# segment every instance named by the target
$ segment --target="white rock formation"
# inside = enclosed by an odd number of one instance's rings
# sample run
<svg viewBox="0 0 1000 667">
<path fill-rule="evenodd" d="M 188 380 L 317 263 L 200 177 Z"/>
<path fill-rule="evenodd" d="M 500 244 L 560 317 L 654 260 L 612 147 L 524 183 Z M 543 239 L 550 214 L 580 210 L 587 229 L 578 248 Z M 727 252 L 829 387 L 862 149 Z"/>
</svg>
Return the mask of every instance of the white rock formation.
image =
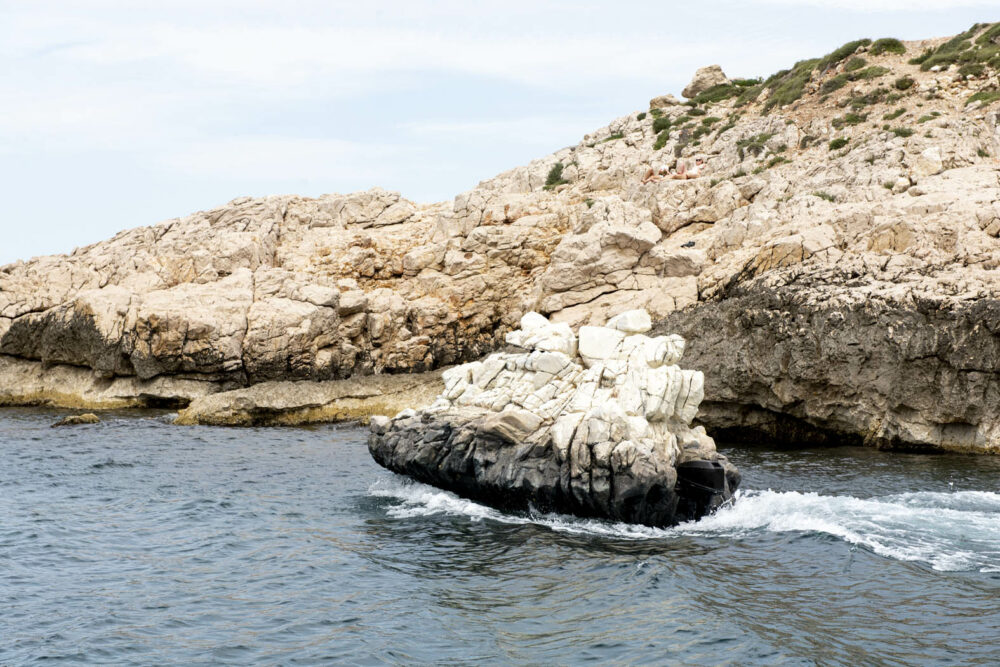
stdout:
<svg viewBox="0 0 1000 667">
<path fill-rule="evenodd" d="M 451 368 L 442 375 L 446 388 L 434 403 L 420 411 L 406 410 L 393 419 L 373 418 L 370 448 L 377 461 L 391 469 L 492 502 L 497 495 L 509 503 L 523 495 L 524 504 L 659 525 L 690 517 L 694 513 L 675 492 L 677 465 L 690 461 L 717 461 L 728 472 L 730 493 L 738 482 L 738 473 L 716 451 L 714 442 L 701 427 L 690 427 L 703 397 L 703 373 L 677 367 L 685 342 L 678 336 L 645 336 L 652 326 L 649 314 L 642 309 L 616 315 L 605 327 L 583 326 L 577 339 L 566 324 L 550 322 L 535 312 L 522 316 L 520 329 L 507 334 L 507 342 L 524 349 L 493 354 L 483 360 Z M 474 435 L 465 440 L 454 435 L 463 431 Z M 470 472 L 467 461 L 477 461 Z"/>
</svg>

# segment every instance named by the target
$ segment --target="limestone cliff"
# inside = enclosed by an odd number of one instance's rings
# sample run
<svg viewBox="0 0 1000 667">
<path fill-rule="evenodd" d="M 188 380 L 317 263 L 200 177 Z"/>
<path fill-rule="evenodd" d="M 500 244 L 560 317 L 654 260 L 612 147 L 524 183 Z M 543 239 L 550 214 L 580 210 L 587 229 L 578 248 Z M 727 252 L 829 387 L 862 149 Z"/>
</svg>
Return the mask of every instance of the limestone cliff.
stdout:
<svg viewBox="0 0 1000 667">
<path fill-rule="evenodd" d="M 621 311 L 645 307 L 666 333 L 675 330 L 691 340 L 687 363 L 707 376 L 702 421 L 711 431 L 849 438 L 884 446 L 928 446 L 983 451 L 1000 449 L 998 322 L 1000 283 L 1000 111 L 1000 25 L 977 25 L 956 38 L 909 42 L 862 40 L 763 80 L 731 80 L 715 67 L 698 73 L 685 104 L 666 96 L 585 136 L 580 143 L 481 183 L 448 204 L 419 205 L 382 190 L 309 198 L 286 196 L 237 200 L 217 209 L 127 232 L 64 256 L 44 257 L 0 267 L 0 402 L 94 405 L 186 404 L 195 398 L 267 382 L 327 382 L 356 376 L 429 370 L 479 357 L 497 347 L 523 314 L 532 310 L 569 325 L 600 324 Z M 646 174 L 698 156 L 708 159 L 702 177 L 644 181 Z"/>
</svg>

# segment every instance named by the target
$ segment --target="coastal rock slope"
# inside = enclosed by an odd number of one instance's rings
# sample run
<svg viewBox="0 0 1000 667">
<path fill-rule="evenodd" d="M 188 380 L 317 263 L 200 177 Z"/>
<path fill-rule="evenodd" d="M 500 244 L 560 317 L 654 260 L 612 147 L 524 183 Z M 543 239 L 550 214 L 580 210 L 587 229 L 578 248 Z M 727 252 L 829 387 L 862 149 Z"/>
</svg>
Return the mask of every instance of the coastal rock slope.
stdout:
<svg viewBox="0 0 1000 667">
<path fill-rule="evenodd" d="M 445 390 L 433 404 L 421 410 L 405 410 L 394 418 L 373 417 L 369 447 L 374 459 L 386 468 L 505 509 L 551 510 L 656 526 L 696 519 L 730 499 L 740 480 L 736 468 L 715 451 L 715 444 L 702 427 L 690 427 L 703 395 L 703 373 L 678 368 L 685 342 L 678 336 L 646 337 L 652 323 L 648 313 L 636 309 L 611 318 L 606 327 L 581 326 L 578 339 L 566 323 L 554 324 L 535 312 L 521 317 L 521 329 L 507 333 L 506 341 L 517 348 L 445 371 Z"/>
<path fill-rule="evenodd" d="M 583 137 L 579 143 L 489 179 L 449 203 L 420 205 L 383 190 L 309 198 L 286 196 L 235 200 L 217 209 L 131 231 L 64 256 L 44 257 L 0 267 L 0 403 L 181 406 L 212 393 L 236 401 L 246 388 L 273 382 L 336 382 L 357 376 L 428 371 L 478 358 L 499 348 L 524 313 L 535 311 L 575 329 L 635 308 L 646 308 L 660 330 L 689 338 L 688 364 L 707 375 L 701 422 L 712 432 L 741 437 L 782 436 L 798 442 L 854 441 L 880 446 L 1000 452 L 1000 179 L 1000 24 L 980 24 L 954 37 L 913 42 L 859 40 L 764 79 L 728 78 L 718 67 L 701 71 L 683 104 L 667 94 Z M 700 178 L 648 180 L 647 173 L 705 157 Z"/>
</svg>

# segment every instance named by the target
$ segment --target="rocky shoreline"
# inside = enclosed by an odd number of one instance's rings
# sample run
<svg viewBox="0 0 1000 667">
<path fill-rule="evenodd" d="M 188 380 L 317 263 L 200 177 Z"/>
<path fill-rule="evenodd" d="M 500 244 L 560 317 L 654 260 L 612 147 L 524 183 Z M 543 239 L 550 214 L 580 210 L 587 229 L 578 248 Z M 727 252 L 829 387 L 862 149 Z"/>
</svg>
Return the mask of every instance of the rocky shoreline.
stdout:
<svg viewBox="0 0 1000 667">
<path fill-rule="evenodd" d="M 659 333 L 677 332 L 691 340 L 686 363 L 707 377 L 700 424 L 726 439 L 763 437 L 797 443 L 852 442 L 887 448 L 921 448 L 988 453 L 1000 452 L 1000 333 L 997 314 L 1000 291 L 1000 73 L 990 55 L 1000 42 L 999 26 L 983 24 L 954 38 L 894 43 L 889 50 L 864 39 L 764 80 L 730 80 L 717 66 L 698 72 L 681 102 L 667 95 L 584 136 L 578 144 L 489 179 L 449 203 L 417 204 L 385 190 L 306 197 L 241 198 L 212 210 L 124 232 L 66 255 L 37 258 L 0 267 L 0 405 L 51 405 L 75 408 L 166 407 L 183 410 L 181 423 L 261 424 L 356 418 L 432 400 L 441 369 L 498 351 L 523 314 L 534 311 L 575 331 L 637 307 L 649 311 Z M 692 180 L 644 179 L 649 169 L 707 157 L 705 175 Z M 973 72 L 951 57 L 983 63 Z"/>
</svg>

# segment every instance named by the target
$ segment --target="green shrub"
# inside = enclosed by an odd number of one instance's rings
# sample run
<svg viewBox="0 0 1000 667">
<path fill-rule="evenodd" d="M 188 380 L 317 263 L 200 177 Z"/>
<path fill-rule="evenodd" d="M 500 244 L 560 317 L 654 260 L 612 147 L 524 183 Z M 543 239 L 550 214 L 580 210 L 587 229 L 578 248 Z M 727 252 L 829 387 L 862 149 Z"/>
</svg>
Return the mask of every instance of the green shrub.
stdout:
<svg viewBox="0 0 1000 667">
<path fill-rule="evenodd" d="M 758 157 L 765 149 L 765 143 L 773 137 L 773 133 L 762 133 L 737 141 L 737 147 L 738 155 L 742 161 L 745 157 L 747 153 Z"/>
<path fill-rule="evenodd" d="M 743 177 L 747 175 L 745 170 L 741 168 L 732 175 L 732 178 L 738 178 Z"/>
<path fill-rule="evenodd" d="M 893 85 L 898 90 L 904 91 L 912 88 L 915 83 L 914 79 L 908 76 L 905 76 L 897 79 L 896 80 Z"/>
<path fill-rule="evenodd" d="M 958 73 L 963 76 L 981 77 L 985 71 L 985 66 L 980 63 L 966 63 L 959 68 Z"/>
<path fill-rule="evenodd" d="M 820 88 L 820 93 L 829 94 L 843 87 L 848 81 L 848 74 L 840 74 L 828 80 L 823 83 Z"/>
<path fill-rule="evenodd" d="M 982 158 L 986 158 L 990 156 L 989 152 L 982 148 L 978 148 L 977 151 L 977 155 Z"/>
<path fill-rule="evenodd" d="M 712 116 L 707 116 L 709 117 L 702 118 L 701 123 L 703 126 L 708 127 L 722 120 L 721 118 Z"/>
<path fill-rule="evenodd" d="M 907 64 L 916 65 L 921 65 L 934 54 L 934 48 L 927 48 L 921 55 L 910 59 Z"/>
<path fill-rule="evenodd" d="M 982 34 L 976 39 L 976 44 L 983 46 L 992 43 L 1000 43 L 1000 23 L 996 23 Z"/>
<path fill-rule="evenodd" d="M 615 140 L 621 139 L 624 137 L 623 133 L 619 132 L 612 134 L 597 143 L 602 143 L 609 142 Z"/>
<path fill-rule="evenodd" d="M 822 71 L 829 69 L 853 54 L 861 47 L 870 45 L 872 41 L 866 38 L 849 42 L 823 57 L 818 64 L 818 68 Z"/>
<path fill-rule="evenodd" d="M 778 155 L 771 158 L 766 165 L 768 169 L 783 163 L 789 163 L 792 161 L 786 157 Z"/>
<path fill-rule="evenodd" d="M 741 91 L 740 87 L 730 83 L 731 84 L 719 84 L 708 89 L 699 94 L 691 100 L 697 104 L 716 103 L 739 95 Z"/>
<path fill-rule="evenodd" d="M 732 84 L 742 88 L 757 86 L 763 82 L 760 78 L 749 79 L 743 78 L 731 79 Z"/>
<path fill-rule="evenodd" d="M 864 68 L 867 63 L 865 59 L 859 56 L 855 56 L 848 61 L 845 66 L 845 71 L 852 72 Z"/>
<path fill-rule="evenodd" d="M 951 64 L 959 61 L 963 53 L 972 47 L 972 43 L 968 40 L 979 30 L 978 24 L 969 30 L 954 37 L 950 40 L 942 44 L 919 63 L 922 71 L 926 71 L 936 65 L 942 65 Z"/>
<path fill-rule="evenodd" d="M 883 120 L 888 120 L 886 121 L 894 120 L 904 114 L 907 110 L 903 107 L 900 107 L 895 110 L 887 113 L 883 116 Z"/>
<path fill-rule="evenodd" d="M 860 124 L 868 119 L 868 115 L 866 114 L 847 113 L 843 118 L 835 118 L 832 122 L 833 128 L 840 130 L 844 125 L 851 126 Z"/>
<path fill-rule="evenodd" d="M 691 108 L 688 112 L 689 115 L 694 116 L 701 116 L 706 115 L 707 112 L 703 109 L 697 108 Z"/>
<path fill-rule="evenodd" d="M 883 182 L 882 185 L 885 189 L 890 190 L 890 191 L 894 189 L 894 183 L 890 182 Z"/>
<path fill-rule="evenodd" d="M 711 130 L 710 126 L 706 125 L 699 125 L 692 131 L 691 139 L 695 141 L 695 144 L 701 143 L 698 140 L 703 136 L 709 133 Z"/>
<path fill-rule="evenodd" d="M 659 117 L 654 120 L 652 127 L 653 131 L 658 133 L 667 130 L 671 127 L 672 123 L 671 119 L 668 117 Z"/>
<path fill-rule="evenodd" d="M 756 100 L 765 87 L 762 83 L 754 86 L 744 88 L 734 103 L 737 107 L 746 105 Z"/>
<path fill-rule="evenodd" d="M 966 102 L 967 105 L 980 100 L 985 106 L 995 101 L 1000 100 L 1000 91 L 985 91 L 980 91 L 970 96 Z"/>
<path fill-rule="evenodd" d="M 812 193 L 812 195 L 825 200 L 829 202 L 834 202 L 835 198 L 827 192 L 821 191 L 817 191 Z"/>
<path fill-rule="evenodd" d="M 871 46 L 870 53 L 876 56 L 886 53 L 891 53 L 901 55 L 906 53 L 906 48 L 899 39 L 893 38 L 882 38 L 875 40 Z"/>
<path fill-rule="evenodd" d="M 668 140 L 670 131 L 669 129 L 664 129 L 658 134 L 653 146 L 653 150 L 659 150 L 663 148 Z"/>
<path fill-rule="evenodd" d="M 548 173 L 544 189 L 550 190 L 559 185 L 568 183 L 568 181 L 562 178 L 564 167 L 563 162 L 557 162 L 552 167 Z"/>
<path fill-rule="evenodd" d="M 804 149 L 808 148 L 811 144 L 816 142 L 818 138 L 813 135 L 804 135 L 800 140 L 798 145 L 799 149 Z"/>
<path fill-rule="evenodd" d="M 637 120 L 641 121 L 645 119 L 648 113 L 644 112 L 640 112 L 637 116 Z"/>
<path fill-rule="evenodd" d="M 834 139 L 829 142 L 828 146 L 831 151 L 841 149 L 849 143 L 849 138 L 844 137 L 840 137 Z"/>
<path fill-rule="evenodd" d="M 895 136 L 904 138 L 912 136 L 914 133 L 913 129 L 902 127 L 898 127 L 891 130 Z"/>
<path fill-rule="evenodd" d="M 590 198 L 588 198 L 584 200 L 585 205 L 589 208 L 588 209 L 592 207 L 595 202 L 595 200 Z"/>
<path fill-rule="evenodd" d="M 869 80 L 883 76 L 891 71 L 887 68 L 879 66 L 872 66 L 848 76 L 853 81 L 860 80 Z"/>
<path fill-rule="evenodd" d="M 806 85 L 810 79 L 812 71 L 819 65 L 821 59 L 812 59 L 798 62 L 792 69 L 779 72 L 768 79 L 763 85 L 770 89 L 771 93 L 763 108 L 765 113 L 776 106 L 784 106 L 798 100 L 804 93 Z"/>
<path fill-rule="evenodd" d="M 657 119 L 663 116 L 664 114 L 663 110 L 659 108 L 655 108 L 650 110 L 650 114 L 652 115 L 654 119 Z"/>
<path fill-rule="evenodd" d="M 856 111 L 867 106 L 877 104 L 883 101 L 888 93 L 887 89 L 881 87 L 875 89 L 864 95 L 851 97 L 846 102 Z"/>
<path fill-rule="evenodd" d="M 934 119 L 936 117 L 932 115 L 927 114 L 929 115 L 924 115 L 920 117 L 917 121 L 918 125 L 929 121 Z"/>
</svg>

